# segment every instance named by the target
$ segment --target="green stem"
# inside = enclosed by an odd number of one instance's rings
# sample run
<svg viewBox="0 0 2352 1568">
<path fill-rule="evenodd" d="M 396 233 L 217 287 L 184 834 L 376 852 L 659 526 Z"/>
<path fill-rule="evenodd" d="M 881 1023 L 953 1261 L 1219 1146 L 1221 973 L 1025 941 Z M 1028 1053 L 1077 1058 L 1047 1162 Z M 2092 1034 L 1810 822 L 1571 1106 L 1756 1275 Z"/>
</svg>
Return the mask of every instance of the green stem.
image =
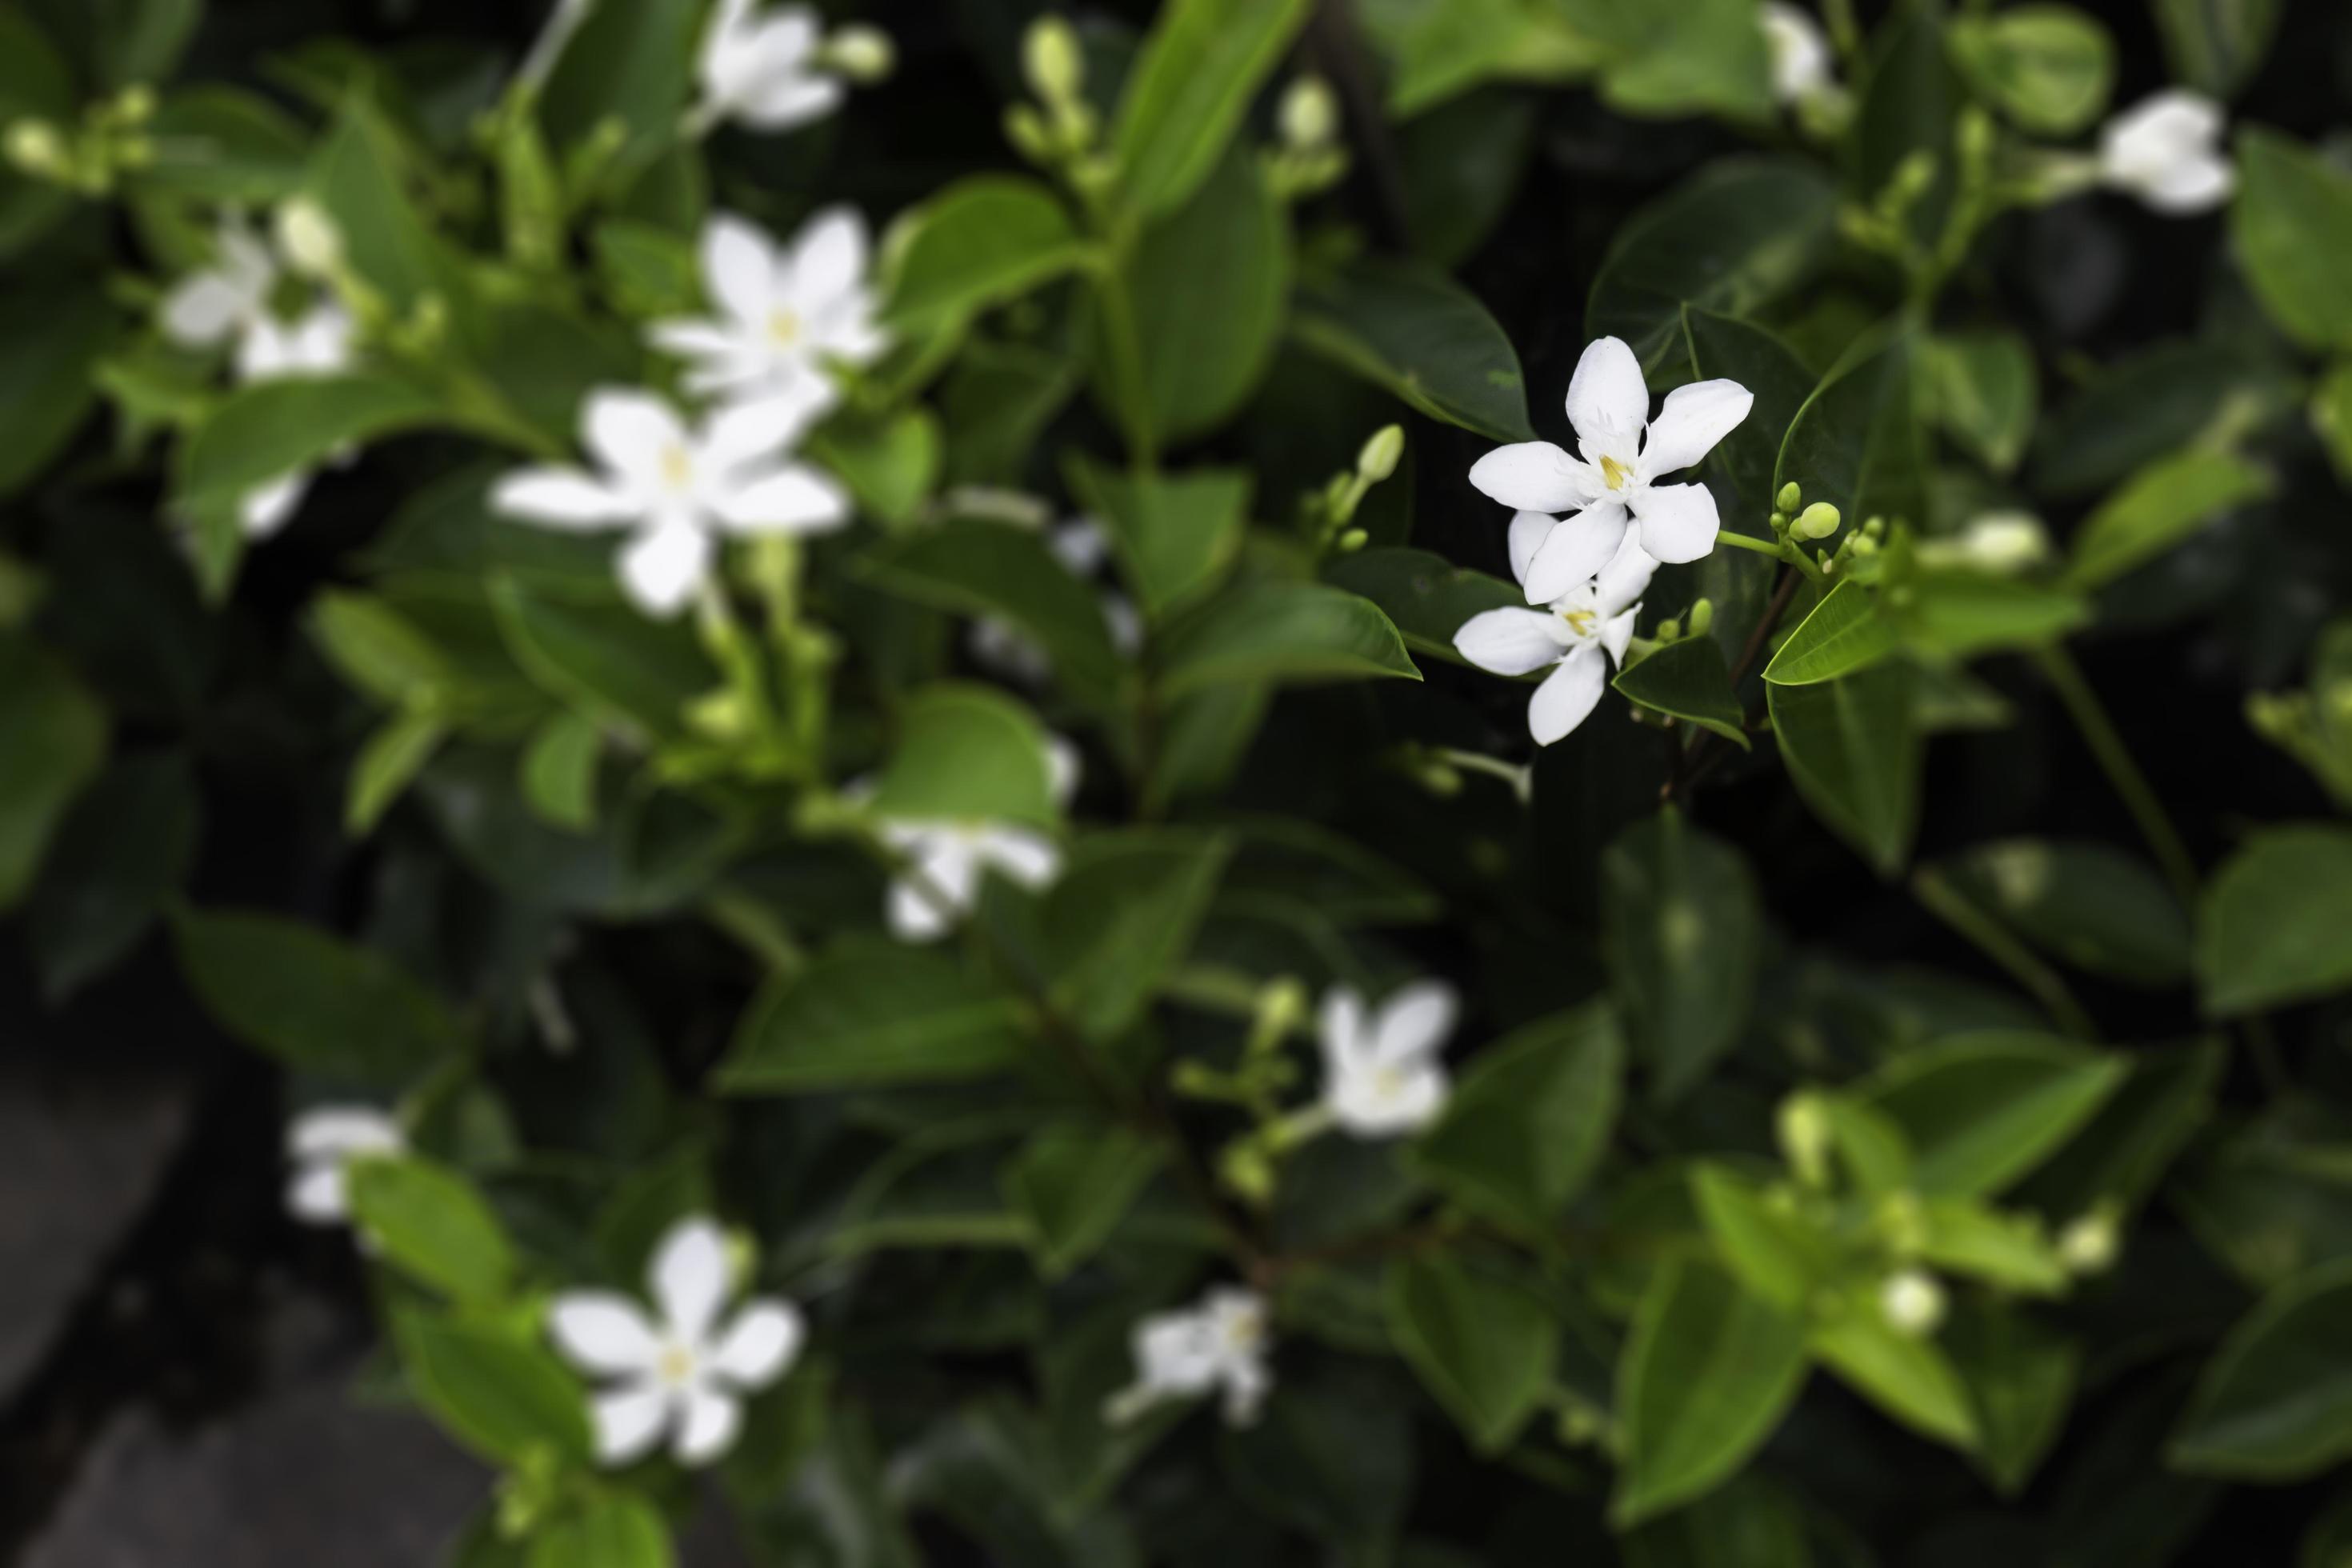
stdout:
<svg viewBox="0 0 2352 1568">
<path fill-rule="evenodd" d="M 1937 872 L 1924 869 L 1915 872 L 1910 886 L 1917 901 L 1989 957 L 2039 1002 L 2063 1031 L 2083 1039 L 2097 1038 L 2096 1027 L 2058 975 L 2032 954 L 2003 928 L 1982 912 Z"/>
<path fill-rule="evenodd" d="M 1727 530 L 1718 530 L 1717 543 L 1747 550 L 1778 559 L 1783 557 L 1783 547 L 1776 542 L 1759 539 Z"/>
<path fill-rule="evenodd" d="M 2037 663 L 2070 713 L 2104 773 L 2135 820 L 2168 882 L 2185 906 L 2194 909 L 2200 881 L 2195 862 L 2158 798 L 2077 666 L 2062 646 L 2053 643 L 2035 651 Z"/>
</svg>

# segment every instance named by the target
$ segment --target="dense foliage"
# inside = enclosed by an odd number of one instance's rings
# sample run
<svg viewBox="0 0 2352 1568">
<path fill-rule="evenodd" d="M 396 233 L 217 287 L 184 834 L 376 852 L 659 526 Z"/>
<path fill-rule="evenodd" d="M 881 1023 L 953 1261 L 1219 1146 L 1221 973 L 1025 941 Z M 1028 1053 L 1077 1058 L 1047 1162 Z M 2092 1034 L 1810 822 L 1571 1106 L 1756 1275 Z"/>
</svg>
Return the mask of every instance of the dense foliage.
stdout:
<svg viewBox="0 0 2352 1568">
<path fill-rule="evenodd" d="M 353 1233 L 399 1392 L 503 1473 L 451 1563 L 641 1568 L 714 1489 L 757 1560 L 780 1563 L 2099 1563 L 2343 1559 L 2352 1504 L 2313 1484 L 2352 1451 L 2352 619 L 2332 618 L 2352 570 L 2352 170 L 2337 143 L 2352 15 L 2319 0 L 1773 5 L 1737 0 L 1169 0 L 1165 5 L 587 4 L 1 0 L 0 902 L 53 999 L 114 984 L 152 941 L 223 1029 L 282 1068 L 291 1212 Z"/>
</svg>

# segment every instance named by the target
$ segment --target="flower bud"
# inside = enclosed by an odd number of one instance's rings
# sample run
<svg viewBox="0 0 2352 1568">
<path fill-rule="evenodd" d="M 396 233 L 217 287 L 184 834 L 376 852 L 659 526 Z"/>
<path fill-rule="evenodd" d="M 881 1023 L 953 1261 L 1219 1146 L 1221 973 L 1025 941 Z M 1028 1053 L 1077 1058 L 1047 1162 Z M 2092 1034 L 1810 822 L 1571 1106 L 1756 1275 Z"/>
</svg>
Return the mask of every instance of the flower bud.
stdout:
<svg viewBox="0 0 2352 1568">
<path fill-rule="evenodd" d="M 123 89 L 114 100 L 112 110 L 117 119 L 125 125 L 139 125 L 152 118 L 158 107 L 157 97 L 152 87 L 143 84 L 135 84 Z"/>
<path fill-rule="evenodd" d="M 8 161 L 20 170 L 36 175 L 55 177 L 69 172 L 70 159 L 67 142 L 57 127 L 45 121 L 29 119 L 14 121 L 5 132 L 5 150 Z"/>
<path fill-rule="evenodd" d="M 1046 16 L 1032 24 L 1023 40 L 1024 72 L 1032 89 L 1041 100 L 1052 105 L 1075 100 L 1082 89 L 1084 79 L 1083 55 L 1075 32 L 1067 22 L 1058 16 Z"/>
<path fill-rule="evenodd" d="M 1688 613 L 1687 622 L 1689 634 L 1694 637 L 1706 636 L 1711 629 L 1714 617 L 1715 608 L 1710 599 L 1702 597 L 1694 604 Z"/>
<path fill-rule="evenodd" d="M 848 79 L 862 84 L 875 83 L 888 76 L 896 65 L 895 45 L 887 33 L 869 24 L 852 24 L 836 29 L 826 40 L 824 53 L 826 62 Z"/>
<path fill-rule="evenodd" d="M 1308 74 L 1297 79 L 1285 91 L 1278 110 L 1278 121 L 1284 143 L 1295 150 L 1313 150 L 1328 144 L 1336 135 L 1339 121 L 1339 108 L 1336 95 L 1328 82 L 1318 76 Z"/>
<path fill-rule="evenodd" d="M 1680 637 L 1682 629 L 1679 622 L 1672 617 L 1660 623 L 1656 629 L 1656 638 L 1661 642 L 1673 642 Z"/>
<path fill-rule="evenodd" d="M 2076 1217 L 2063 1227 L 2055 1240 L 2060 1260 L 2070 1272 L 2080 1275 L 2100 1274 L 2114 1266 L 2120 1250 L 2120 1235 L 2115 1213 L 2104 1205 Z"/>
<path fill-rule="evenodd" d="M 1361 528 L 1350 528 L 1340 534 L 1335 542 L 1336 548 L 1339 553 L 1351 553 L 1364 548 L 1369 543 L 1369 533 Z"/>
<path fill-rule="evenodd" d="M 1796 517 L 1791 529 L 1799 537 L 1816 540 L 1827 538 L 1835 533 L 1842 525 L 1842 515 L 1838 508 L 1829 502 L 1814 502 Z"/>
<path fill-rule="evenodd" d="M 1818 1097 L 1801 1092 L 1785 1099 L 1778 1109 L 1775 1129 L 1783 1154 L 1801 1182 L 1810 1186 L 1822 1186 L 1827 1181 L 1831 1131 L 1827 1114 Z"/>
<path fill-rule="evenodd" d="M 1947 1304 L 1945 1289 L 1934 1277 L 1922 1269 L 1906 1268 L 1887 1276 L 1879 1290 L 1879 1307 L 1887 1325 L 1900 1334 L 1916 1338 L 1932 1334 L 1943 1321 Z"/>
<path fill-rule="evenodd" d="M 1401 426 L 1391 423 L 1376 432 L 1362 445 L 1357 459 L 1357 472 L 1366 481 L 1375 483 L 1385 480 L 1392 476 L 1402 458 L 1405 439 Z"/>
<path fill-rule="evenodd" d="M 1802 500 L 1801 491 L 1798 483 L 1792 480 L 1784 484 L 1778 492 L 1775 502 L 1776 509 L 1780 512 L 1793 514 L 1801 508 Z"/>
<path fill-rule="evenodd" d="M 295 197 L 280 205 L 274 216 L 277 246 L 295 272 L 316 279 L 329 279 L 342 268 L 343 245 L 339 226 L 319 204 L 308 197 Z"/>
</svg>

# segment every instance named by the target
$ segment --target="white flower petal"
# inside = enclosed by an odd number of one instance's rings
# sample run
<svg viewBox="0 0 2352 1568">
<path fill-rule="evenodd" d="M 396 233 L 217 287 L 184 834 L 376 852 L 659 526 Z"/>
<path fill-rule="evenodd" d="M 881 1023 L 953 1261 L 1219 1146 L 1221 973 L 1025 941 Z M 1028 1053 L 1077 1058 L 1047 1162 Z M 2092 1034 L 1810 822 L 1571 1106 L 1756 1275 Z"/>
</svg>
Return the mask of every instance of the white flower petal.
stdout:
<svg viewBox="0 0 2352 1568">
<path fill-rule="evenodd" d="M 183 348 L 205 348 L 222 342 L 245 319 L 252 306 L 247 295 L 227 278 L 215 271 L 195 274 L 173 288 L 163 301 L 159 321 L 165 336 Z"/>
<path fill-rule="evenodd" d="M 1621 665 L 1636 627 L 1639 608 L 1638 605 L 1605 622 L 1600 639 L 1613 661 Z"/>
<path fill-rule="evenodd" d="M 297 1160 L 346 1159 L 359 1153 L 394 1152 L 405 1146 L 399 1122 L 377 1109 L 365 1106 L 320 1105 L 300 1112 L 288 1124 L 287 1152 Z"/>
<path fill-rule="evenodd" d="M 1470 482 L 1489 498 L 1517 511 L 1554 513 L 1574 510 L 1591 502 L 1596 489 L 1588 467 L 1551 442 L 1533 441 L 1505 446 L 1485 455 L 1469 472 Z"/>
<path fill-rule="evenodd" d="M 856 209 L 843 204 L 827 207 L 811 217 L 796 236 L 793 251 L 792 285 L 794 298 L 812 306 L 822 305 L 851 292 L 862 282 L 867 263 L 865 223 Z"/>
<path fill-rule="evenodd" d="M 1149 1315 L 1139 1321 L 1133 1331 L 1131 1344 L 1142 1384 L 1159 1394 L 1195 1394 L 1213 1385 L 1220 1372 L 1221 1359 L 1213 1323 L 1204 1312 L 1189 1310 Z"/>
<path fill-rule="evenodd" d="M 1566 395 L 1566 413 L 1590 458 L 1607 454 L 1624 463 L 1631 463 L 1649 412 L 1649 398 L 1643 372 L 1629 345 L 1612 335 L 1595 340 L 1583 351 Z"/>
<path fill-rule="evenodd" d="M 910 878 L 895 879 L 887 889 L 886 910 L 887 923 L 895 938 L 905 942 L 925 942 L 936 940 L 950 931 L 954 912 L 943 908 Z"/>
<path fill-rule="evenodd" d="M 1781 102 L 1793 102 L 1831 84 L 1833 58 L 1831 46 L 1822 28 L 1808 13 L 1784 0 L 1764 0 L 1760 19 L 1767 39 L 1774 96 Z"/>
<path fill-rule="evenodd" d="M 835 530 L 848 521 L 852 507 L 848 495 L 833 478 L 810 465 L 794 463 L 754 478 L 751 484 L 713 499 L 712 510 L 726 527 L 738 533 L 811 533 Z"/>
<path fill-rule="evenodd" d="M 606 1467 L 616 1468 L 635 1462 L 651 1451 L 669 1421 L 673 1401 L 669 1393 L 657 1384 L 639 1383 L 598 1395 L 592 1404 L 598 1461 Z"/>
<path fill-rule="evenodd" d="M 716 213 L 707 220 L 700 241 L 700 256 L 704 284 L 712 300 L 729 315 L 744 323 L 761 327 L 774 306 L 781 258 L 767 234 L 756 226 L 734 214 Z"/>
<path fill-rule="evenodd" d="M 1043 751 L 1046 768 L 1049 796 L 1058 810 L 1066 810 L 1075 795 L 1082 776 L 1083 767 L 1082 756 L 1076 745 L 1060 733 L 1047 732 L 1044 738 Z"/>
<path fill-rule="evenodd" d="M 1580 724 L 1596 706 L 1605 684 L 1605 660 L 1600 647 L 1588 643 L 1574 649 L 1536 689 L 1529 703 L 1529 726 L 1532 738 L 1539 744 L 1548 745 L 1560 740 Z"/>
<path fill-rule="evenodd" d="M 681 1416 L 674 1437 L 673 1453 L 679 1463 L 692 1468 L 707 1464 L 724 1455 L 733 1445 L 740 1429 L 741 1415 L 738 1400 L 721 1390 L 705 1384 L 691 1387 L 683 1394 Z"/>
<path fill-rule="evenodd" d="M 308 470 L 298 470 L 247 492 L 238 502 L 240 524 L 247 537 L 257 540 L 270 537 L 284 527 L 299 509 L 314 476 Z"/>
<path fill-rule="evenodd" d="M 1639 526 L 1640 547 L 1662 563 L 1677 563 L 1701 559 L 1714 550 L 1720 520 L 1713 494 L 1703 484 L 1687 483 L 1670 486 L 1650 486 L 1638 492 L 1630 504 Z"/>
<path fill-rule="evenodd" d="M 1061 864 L 1061 850 L 1055 842 L 1040 832 L 1021 827 L 1002 826 L 992 829 L 977 842 L 979 858 L 1023 887 L 1036 890 L 1048 885 L 1057 877 Z"/>
<path fill-rule="evenodd" d="M 1335 985 L 1326 991 L 1319 1006 L 1318 1040 L 1328 1066 L 1335 1073 L 1367 1056 L 1370 1044 L 1365 1000 L 1353 986 Z"/>
<path fill-rule="evenodd" d="M 656 1367 L 663 1351 L 659 1333 L 638 1304 L 615 1291 L 586 1290 L 559 1294 L 549 1306 L 548 1331 L 566 1359 L 584 1372 L 604 1375 L 649 1373 Z"/>
<path fill-rule="evenodd" d="M 1637 471 L 1647 481 L 1700 462 L 1724 437 L 1746 417 L 1753 404 L 1752 395 L 1737 382 L 1720 379 L 1688 384 L 1667 394 L 1657 418 L 1650 424 Z"/>
<path fill-rule="evenodd" d="M 670 319 L 650 323 L 646 329 L 646 339 L 653 346 L 676 356 L 698 360 L 727 360 L 742 352 L 745 345 L 741 331 L 703 319 Z"/>
<path fill-rule="evenodd" d="M 1440 1050 L 1454 1026 L 1458 1009 L 1457 996 L 1450 986 L 1436 981 L 1423 981 L 1405 986 L 1383 1003 L 1374 1026 L 1376 1053 L 1381 1061 L 1395 1064 Z"/>
<path fill-rule="evenodd" d="M 2111 118 L 2101 131 L 2102 163 L 2112 177 L 2134 182 L 2181 160 L 2204 155 L 2218 145 L 2226 122 L 2226 110 L 2218 101 L 2188 89 L 2169 88 L 2152 94 Z"/>
<path fill-rule="evenodd" d="M 1388 1138 L 1422 1131 L 1433 1122 L 1443 1109 L 1449 1084 L 1443 1068 L 1433 1062 L 1357 1070 L 1334 1086 L 1326 1101 L 1339 1125 L 1350 1134 L 1364 1138 Z"/>
<path fill-rule="evenodd" d="M 609 471 L 644 493 L 656 493 L 662 487 L 670 454 L 690 450 L 687 431 L 676 410 L 667 400 L 649 393 L 628 389 L 603 388 L 588 394 L 583 411 L 583 439 L 587 447 Z"/>
<path fill-rule="evenodd" d="M 2229 160 L 2215 153 L 2181 160 L 2137 186 L 2138 193 L 2150 208 L 2168 216 L 2184 216 L 2212 210 L 2227 203 L 2236 187 L 2236 172 Z"/>
<path fill-rule="evenodd" d="M 531 467 L 510 473 L 497 481 L 490 493 L 491 509 L 499 513 L 568 529 L 608 527 L 642 516 L 642 507 L 633 497 L 580 469 L 556 467 Z"/>
<path fill-rule="evenodd" d="M 693 1216 L 676 1223 L 658 1244 L 647 1279 L 669 1333 L 685 1344 L 699 1346 L 709 1339 L 730 1285 L 724 1232 L 709 1217 Z"/>
<path fill-rule="evenodd" d="M 1594 583 L 1593 606 L 1603 617 L 1614 617 L 1641 598 L 1660 563 L 1642 547 L 1639 536 L 1629 531 L 1615 552 L 1599 573 Z"/>
<path fill-rule="evenodd" d="M 1524 584 L 1531 559 L 1552 530 L 1559 525 L 1559 520 L 1545 513 L 1521 510 L 1514 515 L 1507 534 L 1507 546 L 1510 568 L 1514 581 Z"/>
<path fill-rule="evenodd" d="M 751 1301 L 739 1312 L 709 1356 L 707 1370 L 740 1388 L 753 1391 L 772 1382 L 793 1364 L 806 1333 L 801 1313 L 789 1303 L 762 1298 Z"/>
<path fill-rule="evenodd" d="M 321 1226 L 339 1224 L 349 1218 L 347 1172 L 341 1161 L 310 1165 L 298 1169 L 289 1182 L 286 1193 L 286 1205 L 294 1217 L 304 1223 Z"/>
<path fill-rule="evenodd" d="M 1626 507 L 1613 499 L 1597 503 L 1565 520 L 1549 533 L 1529 561 L 1524 584 L 1528 604 L 1549 604 L 1588 582 L 1617 553 L 1629 533 Z"/>
<path fill-rule="evenodd" d="M 764 83 L 749 90 L 737 105 L 737 118 L 753 129 L 770 132 L 783 132 L 820 120 L 834 112 L 845 99 L 845 88 L 835 79 L 817 77 L 795 77 Z"/>
<path fill-rule="evenodd" d="M 779 458 L 806 429 L 820 410 L 819 401 L 804 383 L 787 391 L 780 388 L 732 402 L 714 413 L 704 425 L 699 454 L 711 470 L 723 473 L 761 459 Z"/>
<path fill-rule="evenodd" d="M 1548 611 L 1514 608 L 1496 608 L 1475 615 L 1457 630 L 1453 643 L 1462 657 L 1475 667 L 1498 675 L 1517 677 L 1559 661 L 1567 647 L 1559 635 L 1560 617 Z"/>
<path fill-rule="evenodd" d="M 620 576 L 626 594 L 644 613 L 658 618 L 671 617 L 685 606 L 706 578 L 714 549 L 710 534 L 691 523 L 673 518 L 640 533 L 623 549 L 619 561 Z"/>
</svg>

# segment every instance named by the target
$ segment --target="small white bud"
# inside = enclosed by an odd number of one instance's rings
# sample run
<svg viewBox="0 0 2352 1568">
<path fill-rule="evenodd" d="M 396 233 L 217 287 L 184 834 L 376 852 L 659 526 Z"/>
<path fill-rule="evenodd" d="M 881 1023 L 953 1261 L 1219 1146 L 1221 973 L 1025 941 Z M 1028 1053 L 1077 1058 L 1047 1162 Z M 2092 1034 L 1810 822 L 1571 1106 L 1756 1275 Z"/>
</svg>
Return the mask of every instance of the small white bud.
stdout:
<svg viewBox="0 0 2352 1568">
<path fill-rule="evenodd" d="M 1285 144 L 1295 150 L 1313 150 L 1328 144 L 1336 134 L 1339 123 L 1339 104 L 1331 86 L 1320 77 L 1310 74 L 1297 79 L 1287 87 L 1279 104 L 1278 121 Z"/>
<path fill-rule="evenodd" d="M 1920 1269 L 1902 1269 L 1885 1278 L 1879 1293 L 1880 1309 L 1889 1327 L 1911 1338 L 1932 1334 L 1943 1321 L 1947 1302 L 1943 1286 L 1931 1275 Z"/>
<path fill-rule="evenodd" d="M 2084 1275 L 2102 1273 L 2114 1266 L 2120 1250 L 2120 1235 L 2115 1214 L 2104 1206 L 2083 1214 L 2063 1226 L 2055 1242 L 2060 1260 L 2070 1272 Z"/>
<path fill-rule="evenodd" d="M 1033 23 L 1024 36 L 1023 49 L 1024 73 L 1035 94 L 1049 105 L 1076 100 L 1084 81 L 1084 58 L 1075 32 L 1064 18 L 1049 15 Z"/>
<path fill-rule="evenodd" d="M 1402 456 L 1404 442 L 1403 433 L 1400 426 L 1392 424 L 1382 427 L 1368 439 L 1361 447 L 1357 461 L 1357 472 L 1368 482 L 1381 482 L 1392 476 Z"/>
<path fill-rule="evenodd" d="M 851 24 L 835 30 L 827 39 L 824 52 L 828 64 L 851 80 L 866 85 L 887 78 L 896 67 L 895 44 L 887 33 L 869 24 Z"/>
<path fill-rule="evenodd" d="M 331 278 L 343 265 L 343 244 L 340 228 L 319 204 L 310 198 L 298 196 L 280 205 L 274 216 L 277 246 L 294 272 L 315 279 Z"/>
</svg>

